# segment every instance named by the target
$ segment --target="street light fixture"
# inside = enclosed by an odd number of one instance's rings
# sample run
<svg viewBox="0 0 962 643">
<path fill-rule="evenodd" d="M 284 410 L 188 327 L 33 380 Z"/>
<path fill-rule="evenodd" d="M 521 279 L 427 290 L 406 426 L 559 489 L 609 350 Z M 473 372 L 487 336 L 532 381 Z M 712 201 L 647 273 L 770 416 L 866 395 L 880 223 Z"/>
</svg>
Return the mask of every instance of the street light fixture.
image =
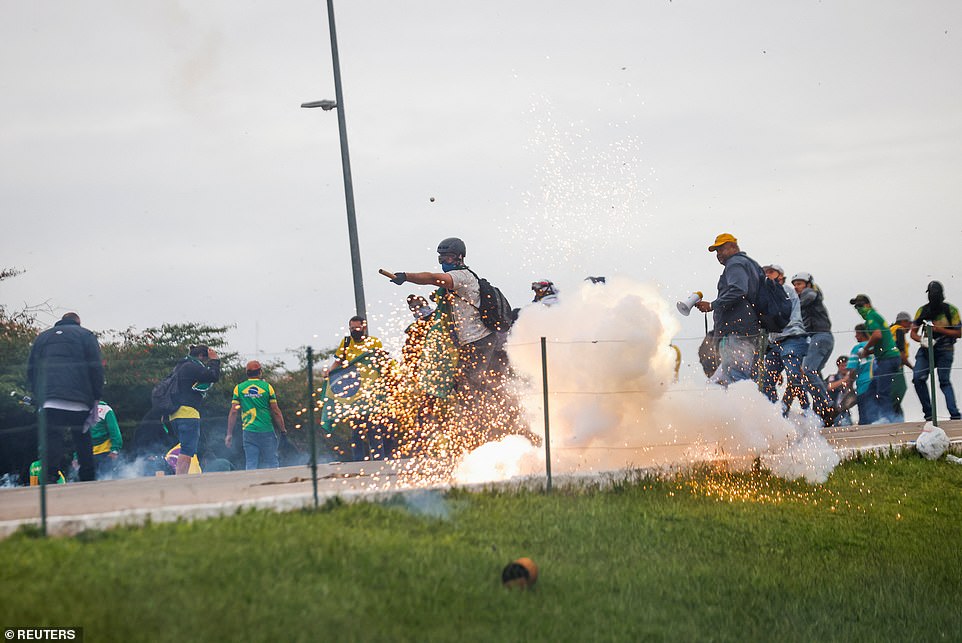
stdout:
<svg viewBox="0 0 962 643">
<path fill-rule="evenodd" d="M 301 106 L 303 108 L 320 108 L 325 111 L 329 111 L 333 109 L 337 106 L 337 102 L 330 100 L 322 100 L 318 101 L 314 101 L 302 103 Z"/>
<path fill-rule="evenodd" d="M 366 318 L 366 312 L 355 209 L 344 109 L 334 15 L 333 0 L 327 0 L 336 101 L 324 100 L 301 103 L 302 108 L 320 108 L 326 112 L 336 108 L 338 117 L 340 143 L 350 246 L 356 311 L 357 315 Z"/>
</svg>

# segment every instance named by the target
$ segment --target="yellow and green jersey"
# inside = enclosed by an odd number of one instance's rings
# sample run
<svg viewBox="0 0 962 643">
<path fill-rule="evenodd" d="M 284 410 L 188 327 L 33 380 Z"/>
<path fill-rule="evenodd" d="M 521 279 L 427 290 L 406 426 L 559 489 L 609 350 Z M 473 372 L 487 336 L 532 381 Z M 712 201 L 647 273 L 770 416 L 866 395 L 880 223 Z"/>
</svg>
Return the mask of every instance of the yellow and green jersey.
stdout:
<svg viewBox="0 0 962 643">
<path fill-rule="evenodd" d="M 958 308 L 951 304 L 946 304 L 948 311 L 948 316 L 945 311 L 941 311 L 936 315 L 927 314 L 929 306 L 924 306 L 918 309 L 916 313 L 914 323 L 920 326 L 924 320 L 932 321 L 933 325 L 945 328 L 958 329 L 962 326 L 960 323 L 960 314 Z M 948 348 L 955 344 L 956 338 L 947 336 L 943 334 L 934 334 L 934 346 L 941 349 Z M 928 344 L 923 334 L 920 332 L 923 336 L 922 346 L 927 348 Z"/>
<path fill-rule="evenodd" d="M 270 402 L 276 402 L 276 395 L 272 385 L 261 379 L 248 379 L 234 387 L 232 401 L 240 406 L 242 426 L 243 430 L 255 432 L 274 432 L 274 427 L 270 412 Z"/>
</svg>

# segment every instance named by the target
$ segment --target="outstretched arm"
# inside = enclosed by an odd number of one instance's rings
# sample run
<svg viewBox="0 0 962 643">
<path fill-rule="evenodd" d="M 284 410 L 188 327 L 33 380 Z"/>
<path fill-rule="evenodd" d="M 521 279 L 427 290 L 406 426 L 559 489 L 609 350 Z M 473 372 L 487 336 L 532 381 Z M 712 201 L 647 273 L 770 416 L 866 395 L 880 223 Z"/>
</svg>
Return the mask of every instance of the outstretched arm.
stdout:
<svg viewBox="0 0 962 643">
<path fill-rule="evenodd" d="M 400 285 L 407 282 L 419 285 L 428 285 L 442 287 L 451 290 L 454 288 L 454 284 L 453 279 L 450 274 L 444 273 L 419 272 L 413 273 L 397 272 L 395 278 L 390 281 Z"/>
</svg>

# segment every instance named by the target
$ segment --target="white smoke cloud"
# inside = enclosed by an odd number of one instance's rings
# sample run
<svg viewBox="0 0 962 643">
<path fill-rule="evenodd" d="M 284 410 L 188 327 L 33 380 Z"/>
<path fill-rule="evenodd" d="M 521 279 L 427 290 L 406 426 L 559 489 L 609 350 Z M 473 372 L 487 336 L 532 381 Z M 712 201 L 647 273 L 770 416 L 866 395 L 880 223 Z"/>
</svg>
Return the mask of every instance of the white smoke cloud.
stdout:
<svg viewBox="0 0 962 643">
<path fill-rule="evenodd" d="M 566 292 L 559 306 L 530 306 L 523 311 L 510 336 L 508 348 L 514 370 L 529 384 L 524 400 L 532 430 L 543 431 L 541 336 L 547 337 L 547 352 L 552 470 L 558 473 L 608 471 L 628 467 L 683 465 L 717 457 L 748 467 L 757 457 L 777 475 L 822 483 L 840 460 L 819 432 L 811 415 L 781 416 L 779 407 L 768 402 L 752 382 L 740 382 L 726 389 L 709 385 L 703 377 L 673 382 L 675 354 L 669 343 L 678 328 L 673 309 L 652 287 L 626 278 L 613 278 L 605 285 L 587 283 L 575 291 Z M 544 450 L 513 439 L 483 446 L 466 457 L 454 476 L 462 484 L 544 472 Z"/>
</svg>

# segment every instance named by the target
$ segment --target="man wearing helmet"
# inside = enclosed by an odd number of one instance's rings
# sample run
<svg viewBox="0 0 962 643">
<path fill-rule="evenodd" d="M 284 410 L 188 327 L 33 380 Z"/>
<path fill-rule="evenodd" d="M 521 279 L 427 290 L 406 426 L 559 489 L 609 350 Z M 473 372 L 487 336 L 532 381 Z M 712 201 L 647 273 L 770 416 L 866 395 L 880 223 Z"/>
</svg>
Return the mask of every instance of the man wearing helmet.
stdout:
<svg viewBox="0 0 962 643">
<path fill-rule="evenodd" d="M 536 281 L 532 283 L 531 288 L 534 293 L 534 297 L 531 303 L 540 303 L 547 306 L 550 306 L 558 303 L 558 295 L 557 290 L 554 286 L 553 282 L 546 280 Z"/>
<path fill-rule="evenodd" d="M 508 370 L 507 357 L 503 349 L 504 334 L 492 331 L 483 323 L 480 311 L 481 299 L 479 278 L 465 265 L 466 245 L 460 238 L 446 238 L 437 247 L 438 259 L 442 272 L 396 272 L 392 282 L 399 285 L 409 283 L 439 287 L 437 298 L 439 316 L 448 315 L 451 321 L 450 328 L 457 346 L 457 372 L 454 378 L 454 392 L 464 420 L 471 428 L 488 434 L 510 432 L 517 428 L 516 410 L 519 406 L 504 386 L 504 377 Z"/>
<path fill-rule="evenodd" d="M 934 365 L 951 419 L 956 420 L 961 418 L 950 379 L 950 373 L 954 356 L 954 345 L 962 333 L 959 310 L 954 306 L 945 301 L 943 286 L 939 281 L 932 281 L 927 286 L 928 303 L 919 308 L 912 323 L 911 338 L 922 344 L 917 354 L 913 375 L 913 383 L 921 404 L 924 416 L 927 421 L 932 419 L 932 403 L 928 388 L 929 368 L 928 342 L 920 333 L 920 328 L 930 324 L 933 335 L 934 349 Z"/>
<path fill-rule="evenodd" d="M 444 289 L 452 310 L 455 336 L 461 351 L 462 361 L 466 356 L 471 364 L 467 372 L 461 374 L 471 380 L 485 370 L 498 346 L 496 334 L 483 324 L 479 310 L 481 303 L 479 281 L 465 265 L 466 245 L 460 238 L 447 238 L 440 242 L 437 250 L 442 272 L 397 272 L 392 281 L 399 285 L 409 282 L 414 284 L 436 286 Z"/>
</svg>

